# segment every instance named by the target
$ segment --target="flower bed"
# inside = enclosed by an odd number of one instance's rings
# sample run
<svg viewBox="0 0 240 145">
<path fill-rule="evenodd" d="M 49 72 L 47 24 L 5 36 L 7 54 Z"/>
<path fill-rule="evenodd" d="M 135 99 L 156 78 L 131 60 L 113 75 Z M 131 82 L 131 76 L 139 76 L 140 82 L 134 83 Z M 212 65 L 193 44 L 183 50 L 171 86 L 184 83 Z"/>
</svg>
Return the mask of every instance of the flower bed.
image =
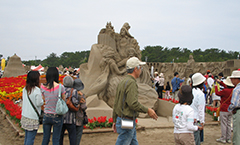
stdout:
<svg viewBox="0 0 240 145">
<path fill-rule="evenodd" d="M 14 102 L 8 99 L 6 100 L 4 100 L 0 101 L 1 107 L 5 109 L 6 110 L 6 114 L 8 114 L 11 120 L 14 120 L 16 124 L 17 123 L 19 126 L 20 128 L 21 126 L 20 122 L 21 118 L 21 113 L 22 111 L 21 107 L 16 104 L 12 103 Z"/>
<path fill-rule="evenodd" d="M 206 106 L 205 113 L 206 111 L 206 113 L 211 115 L 214 121 L 218 121 L 218 116 L 216 115 L 217 107 Z"/>
<path fill-rule="evenodd" d="M 170 99 L 162 98 L 161 100 L 169 101 L 176 104 L 180 102 L 179 101 L 174 99 L 168 98 Z"/>
<path fill-rule="evenodd" d="M 218 121 L 218 116 L 216 115 L 217 107 L 206 106 L 206 110 L 205 111 L 206 113 L 211 115 L 214 121 Z M 169 101 L 175 103 L 175 104 L 179 103 L 179 101 L 174 99 L 168 98 L 170 99 L 162 98 L 161 100 Z"/>
<path fill-rule="evenodd" d="M 95 117 L 91 118 L 93 119 L 88 119 L 88 124 L 83 127 L 86 128 L 90 128 L 91 130 L 97 127 L 101 128 L 106 127 L 112 127 L 113 121 L 113 120 L 114 119 L 110 118 L 107 120 L 106 116 L 101 116 L 97 118 Z"/>
<path fill-rule="evenodd" d="M 12 120 L 19 125 L 20 128 L 21 126 L 20 122 L 21 118 L 21 113 L 22 109 L 18 104 L 14 104 L 15 101 L 21 99 L 22 99 L 22 91 L 26 84 L 27 75 L 20 75 L 22 76 L 5 78 L 0 78 L 0 106 L 6 110 L 6 113 L 10 118 Z M 96 119 L 96 117 L 89 119 L 89 123 L 83 127 L 93 129 L 97 127 L 101 128 L 105 127 L 112 127 L 113 121 L 112 117 L 107 120 L 106 116 L 101 116 Z M 59 78 L 60 83 L 62 83 L 65 76 L 66 75 L 60 75 Z M 41 79 L 43 79 L 47 76 L 43 75 L 42 74 Z"/>
<path fill-rule="evenodd" d="M 100 128 L 105 128 L 103 127 L 107 128 L 111 128 L 113 124 L 113 118 L 110 118 L 107 120 L 106 116 L 101 116 L 97 118 L 95 117 L 91 118 L 93 119 L 88 119 L 88 124 L 84 126 L 84 128 L 88 128 L 92 130 L 95 128 L 99 127 Z M 138 120 L 136 119 L 135 121 L 137 125 L 138 121 Z"/>
</svg>

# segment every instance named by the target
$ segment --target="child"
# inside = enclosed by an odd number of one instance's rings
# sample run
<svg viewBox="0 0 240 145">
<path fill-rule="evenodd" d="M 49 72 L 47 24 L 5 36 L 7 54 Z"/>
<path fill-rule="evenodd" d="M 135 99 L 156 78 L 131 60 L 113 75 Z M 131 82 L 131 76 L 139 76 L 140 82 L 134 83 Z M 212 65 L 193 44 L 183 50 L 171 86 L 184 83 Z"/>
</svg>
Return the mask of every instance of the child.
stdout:
<svg viewBox="0 0 240 145">
<path fill-rule="evenodd" d="M 170 98 L 170 92 L 171 88 L 169 83 L 168 81 L 165 89 L 165 98 L 168 99 Z"/>
<path fill-rule="evenodd" d="M 181 145 L 186 144 L 191 145 L 195 145 L 193 131 L 202 130 L 203 128 L 204 127 L 194 125 L 193 123 L 194 121 L 194 111 L 190 106 L 192 102 L 193 97 L 192 92 L 192 88 L 188 85 L 183 85 L 180 89 L 178 94 L 179 100 L 179 104 L 175 105 L 174 109 L 173 110 L 173 114 L 174 132 L 174 136 L 176 145 Z"/>
<path fill-rule="evenodd" d="M 82 81 L 79 79 L 75 79 L 74 81 L 73 88 L 77 90 L 78 92 L 78 99 L 80 102 L 80 108 L 78 112 L 76 112 L 76 134 L 77 136 L 76 141 L 76 145 L 79 145 L 81 140 L 83 129 L 84 123 L 83 125 L 84 112 L 87 108 L 86 103 L 86 99 L 85 95 L 80 91 L 84 89 L 84 85 Z"/>
</svg>

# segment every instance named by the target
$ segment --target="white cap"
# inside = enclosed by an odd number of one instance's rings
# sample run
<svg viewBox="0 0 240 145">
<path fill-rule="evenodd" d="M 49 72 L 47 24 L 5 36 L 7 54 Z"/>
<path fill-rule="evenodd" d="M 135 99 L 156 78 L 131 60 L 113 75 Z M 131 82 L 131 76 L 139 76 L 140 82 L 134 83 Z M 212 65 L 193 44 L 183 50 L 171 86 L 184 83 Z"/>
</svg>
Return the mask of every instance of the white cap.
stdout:
<svg viewBox="0 0 240 145">
<path fill-rule="evenodd" d="M 136 67 L 140 65 L 145 65 L 146 63 L 147 62 L 142 62 L 136 57 L 132 57 L 128 59 L 126 63 L 127 69 L 131 69 Z"/>
<path fill-rule="evenodd" d="M 239 70 L 235 70 L 231 73 L 233 74 L 229 77 L 232 78 L 240 78 L 240 71 Z"/>
<path fill-rule="evenodd" d="M 191 85 L 195 86 L 199 85 L 205 81 L 207 79 L 200 73 L 196 73 L 192 76 L 192 80 L 193 84 Z"/>
</svg>

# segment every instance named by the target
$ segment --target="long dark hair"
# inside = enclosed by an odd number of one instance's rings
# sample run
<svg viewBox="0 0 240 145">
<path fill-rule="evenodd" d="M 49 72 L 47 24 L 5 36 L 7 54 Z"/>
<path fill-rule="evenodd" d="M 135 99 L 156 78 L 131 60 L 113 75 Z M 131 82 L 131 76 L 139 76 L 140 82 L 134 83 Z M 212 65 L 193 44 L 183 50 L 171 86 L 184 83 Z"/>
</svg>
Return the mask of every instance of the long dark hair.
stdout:
<svg viewBox="0 0 240 145">
<path fill-rule="evenodd" d="M 196 89 L 198 89 L 196 88 L 203 89 L 204 82 L 196 86 L 191 87 Z"/>
<path fill-rule="evenodd" d="M 46 82 L 47 80 L 46 84 L 43 84 L 48 87 L 48 89 L 54 88 L 53 87 L 53 82 L 56 81 L 54 82 L 59 83 L 59 73 L 56 67 L 49 67 L 46 73 Z"/>
<path fill-rule="evenodd" d="M 40 74 L 38 71 L 30 71 L 27 75 L 26 86 L 25 87 L 27 91 L 28 96 L 30 94 L 31 94 L 32 89 L 37 86 L 38 87 L 40 88 L 39 80 Z"/>
</svg>

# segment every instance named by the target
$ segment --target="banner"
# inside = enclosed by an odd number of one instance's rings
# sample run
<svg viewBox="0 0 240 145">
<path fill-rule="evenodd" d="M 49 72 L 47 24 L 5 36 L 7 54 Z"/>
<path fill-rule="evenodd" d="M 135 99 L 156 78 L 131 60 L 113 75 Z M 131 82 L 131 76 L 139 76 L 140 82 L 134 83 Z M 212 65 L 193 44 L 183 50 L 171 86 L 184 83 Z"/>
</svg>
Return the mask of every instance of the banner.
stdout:
<svg viewBox="0 0 240 145">
<path fill-rule="evenodd" d="M 1 61 L 1 66 L 2 72 L 5 68 L 5 61 L 4 57 Z"/>
</svg>

